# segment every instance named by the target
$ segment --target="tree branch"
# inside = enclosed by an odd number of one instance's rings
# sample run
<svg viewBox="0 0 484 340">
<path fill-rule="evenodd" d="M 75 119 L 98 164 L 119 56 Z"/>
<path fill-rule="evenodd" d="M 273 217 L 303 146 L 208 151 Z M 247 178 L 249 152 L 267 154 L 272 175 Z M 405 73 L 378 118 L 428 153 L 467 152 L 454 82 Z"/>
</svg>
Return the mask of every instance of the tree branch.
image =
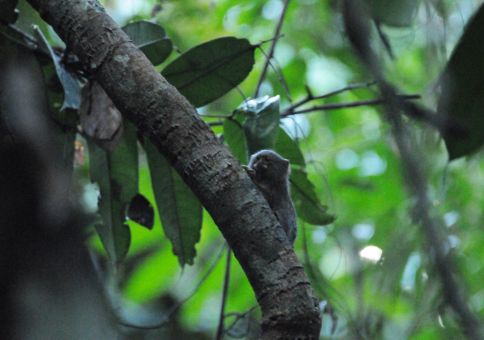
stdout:
<svg viewBox="0 0 484 340">
<path fill-rule="evenodd" d="M 321 320 L 317 301 L 307 278 L 285 234 L 267 203 L 238 162 L 201 119 L 192 105 L 158 73 L 142 52 L 137 49 L 130 39 L 108 15 L 96 0 L 69 1 L 65 0 L 29 0 L 29 2 L 54 29 L 86 68 L 103 87 L 120 111 L 137 126 L 140 133 L 150 138 L 159 151 L 166 157 L 197 196 L 211 215 L 229 244 L 245 272 L 261 307 L 263 318 L 262 322 L 263 338 L 318 338 L 321 326 Z"/>
<path fill-rule="evenodd" d="M 352 102 L 344 103 L 332 103 L 328 104 L 318 105 L 305 109 L 289 111 L 286 111 L 281 114 L 281 117 L 286 117 L 290 115 L 302 114 L 309 113 L 317 111 L 324 111 L 338 109 L 350 108 L 364 106 L 377 105 L 381 105 L 385 103 L 385 99 L 378 98 L 376 99 L 364 100 Z M 397 97 L 402 100 L 412 100 L 419 99 L 421 95 L 402 95 Z"/>
<path fill-rule="evenodd" d="M 306 88 L 307 93 L 306 97 L 299 101 L 293 104 L 283 111 L 282 116 L 286 116 L 292 114 L 295 110 L 297 108 L 311 101 L 331 97 L 338 94 L 356 89 L 360 88 L 369 87 L 375 84 L 375 82 L 370 82 L 366 83 L 359 83 L 351 84 L 347 86 L 337 90 L 326 93 L 322 95 L 314 96 L 307 85 Z"/>
</svg>

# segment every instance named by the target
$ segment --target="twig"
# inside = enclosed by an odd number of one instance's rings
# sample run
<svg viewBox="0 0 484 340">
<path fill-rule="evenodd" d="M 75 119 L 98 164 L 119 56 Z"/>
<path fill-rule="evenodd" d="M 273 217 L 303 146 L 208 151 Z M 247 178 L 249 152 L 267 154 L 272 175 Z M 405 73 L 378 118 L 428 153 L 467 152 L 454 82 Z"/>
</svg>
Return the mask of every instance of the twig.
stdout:
<svg viewBox="0 0 484 340">
<path fill-rule="evenodd" d="M 393 50 L 387 36 L 385 34 L 382 30 L 380 22 L 376 20 L 374 20 L 374 22 L 376 29 L 378 35 L 384 46 L 384 47 L 388 54 L 391 59 L 394 60 L 395 58 L 393 51 Z"/>
<path fill-rule="evenodd" d="M 295 109 L 313 100 L 323 99 L 345 92 L 360 88 L 369 87 L 377 83 L 373 81 L 373 82 L 351 84 L 347 86 L 342 88 L 322 95 L 314 96 L 309 88 L 310 87 L 306 87 L 306 91 L 307 93 L 306 97 L 287 108 L 281 115 L 284 116 L 290 115 Z"/>
<path fill-rule="evenodd" d="M 280 67 L 277 61 L 275 59 L 277 66 L 271 62 L 269 62 L 269 65 L 276 75 L 278 80 L 282 86 L 290 103 L 292 100 L 289 87 Z M 268 58 L 268 56 L 261 47 L 260 49 L 261 53 L 267 58 Z"/>
<path fill-rule="evenodd" d="M 251 313 L 251 312 L 259 306 L 255 305 L 245 312 L 241 313 L 234 313 L 236 312 L 229 313 L 225 316 L 228 318 L 229 317 L 235 317 L 235 319 L 232 323 L 226 330 L 227 333 L 231 331 L 240 319 L 244 318 L 247 314 Z"/>
<path fill-rule="evenodd" d="M 303 114 L 312 112 L 317 111 L 322 111 L 340 109 L 356 107 L 374 105 L 381 105 L 385 103 L 385 100 L 382 98 L 378 98 L 376 99 L 364 100 L 352 102 L 342 103 L 332 103 L 328 104 L 318 105 L 305 109 L 297 110 L 290 112 L 285 111 L 285 112 L 281 114 L 281 117 L 286 117 L 290 115 Z M 397 97 L 401 100 L 413 100 L 420 99 L 420 95 L 401 95 Z"/>
<path fill-rule="evenodd" d="M 224 330 L 225 308 L 227 300 L 229 285 L 230 279 L 231 257 L 231 251 L 230 247 L 227 247 L 227 253 L 225 273 L 223 287 L 221 306 L 218 326 L 215 340 L 222 340 L 223 338 Z"/>
<path fill-rule="evenodd" d="M 274 40 L 273 40 L 267 57 L 260 77 L 256 89 L 254 96 L 256 98 L 258 97 L 261 85 L 264 80 L 265 79 L 268 67 L 269 67 L 270 61 L 273 57 L 276 45 L 280 36 L 280 34 L 285 15 L 287 11 L 288 5 L 290 0 L 285 0 L 283 8 L 277 25 L 276 28 L 274 36 Z"/>
</svg>

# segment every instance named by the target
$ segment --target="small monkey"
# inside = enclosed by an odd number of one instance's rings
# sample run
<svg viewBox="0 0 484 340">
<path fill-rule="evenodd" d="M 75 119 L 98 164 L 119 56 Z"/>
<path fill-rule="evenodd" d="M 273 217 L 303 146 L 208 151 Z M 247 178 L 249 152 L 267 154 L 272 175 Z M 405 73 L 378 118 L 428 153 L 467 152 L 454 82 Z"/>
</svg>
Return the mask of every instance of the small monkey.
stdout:
<svg viewBox="0 0 484 340">
<path fill-rule="evenodd" d="M 248 174 L 267 200 L 276 217 L 286 233 L 291 244 L 294 244 L 297 232 L 296 218 L 296 214 L 294 206 L 290 196 L 289 181 L 290 170 L 289 161 L 281 156 L 277 153 L 271 150 L 261 150 L 251 156 L 247 169 Z"/>
</svg>

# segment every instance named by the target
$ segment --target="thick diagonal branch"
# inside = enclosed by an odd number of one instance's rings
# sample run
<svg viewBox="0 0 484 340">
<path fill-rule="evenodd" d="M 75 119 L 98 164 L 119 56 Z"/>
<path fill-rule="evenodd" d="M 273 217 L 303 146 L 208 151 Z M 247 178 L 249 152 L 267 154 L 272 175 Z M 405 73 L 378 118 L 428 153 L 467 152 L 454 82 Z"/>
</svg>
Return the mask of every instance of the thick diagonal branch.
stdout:
<svg viewBox="0 0 484 340">
<path fill-rule="evenodd" d="M 195 193 L 212 216 L 244 269 L 257 297 L 263 313 L 263 337 L 268 339 L 285 338 L 318 338 L 321 323 L 318 306 L 307 278 L 288 241 L 268 205 L 237 161 L 219 141 L 209 128 L 198 116 L 193 106 L 158 73 L 142 53 L 133 44 L 129 38 L 107 14 L 97 1 L 91 0 L 68 1 L 64 0 L 29 0 L 31 4 L 54 29 L 103 87 L 123 114 L 134 123 L 142 134 L 149 137 L 161 152 L 171 163 Z"/>
</svg>

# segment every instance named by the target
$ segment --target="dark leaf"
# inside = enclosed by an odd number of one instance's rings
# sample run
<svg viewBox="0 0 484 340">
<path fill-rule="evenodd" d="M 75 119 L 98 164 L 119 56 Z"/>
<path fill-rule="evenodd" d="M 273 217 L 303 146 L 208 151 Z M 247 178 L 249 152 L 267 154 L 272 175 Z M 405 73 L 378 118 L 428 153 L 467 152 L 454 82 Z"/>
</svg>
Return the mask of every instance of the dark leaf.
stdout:
<svg viewBox="0 0 484 340">
<path fill-rule="evenodd" d="M 137 194 L 133 198 L 129 204 L 127 214 L 128 218 L 145 227 L 150 230 L 153 228 L 154 220 L 154 211 L 152 206 L 148 200 L 141 194 Z"/>
<path fill-rule="evenodd" d="M 172 243 L 174 253 L 178 258 L 181 265 L 192 264 L 196 254 L 195 245 L 200 240 L 200 231 L 202 224 L 202 206 L 197 198 L 165 158 L 159 152 L 151 142 L 145 140 L 144 147 L 147 155 L 153 189 L 159 214 L 165 234 Z"/>
<path fill-rule="evenodd" d="M 248 155 L 247 144 L 245 134 L 243 129 L 240 123 L 233 119 L 225 119 L 224 124 L 224 138 L 229 147 L 230 150 L 235 157 L 243 164 L 247 164 L 248 160 Z"/>
<path fill-rule="evenodd" d="M 89 147 L 91 180 L 98 183 L 100 191 L 99 210 L 103 223 L 95 225 L 102 242 L 111 260 L 116 264 L 122 261 L 125 257 L 128 251 L 130 243 L 130 232 L 129 228 L 125 223 L 125 210 L 132 197 L 136 195 L 138 191 L 138 159 L 136 130 L 134 126 L 128 123 L 125 127 L 123 134 L 119 143 L 113 152 L 108 152 L 100 148 L 88 139 Z"/>
<path fill-rule="evenodd" d="M 443 132 L 443 137 L 451 160 L 470 154 L 478 150 L 484 143 L 484 95 L 484 84 L 482 80 L 484 76 L 484 46 L 482 42 L 484 35 L 484 6 L 481 6 L 467 26 L 464 33 L 453 52 L 442 76 L 442 92 L 439 99 L 438 112 L 445 118 L 450 118 L 457 128 L 457 132 L 451 129 Z"/>
<path fill-rule="evenodd" d="M 311 224 L 320 225 L 324 225 L 332 223 L 335 219 L 335 216 L 328 213 L 327 211 L 327 207 L 321 204 L 319 199 L 316 194 L 314 186 L 309 180 L 306 172 L 301 169 L 295 169 L 293 168 L 290 176 L 291 188 L 291 192 L 294 204 L 295 204 L 298 216 L 305 221 Z"/>
<path fill-rule="evenodd" d="M 184 95 L 194 106 L 199 107 L 207 104 L 220 97 L 236 86 L 245 79 L 252 69 L 254 62 L 254 51 L 256 46 L 251 45 L 248 40 L 231 37 L 223 37 L 199 45 L 189 50 L 176 59 L 171 63 L 162 71 L 162 75 Z"/>
<path fill-rule="evenodd" d="M 7 24 L 11 24 L 15 22 L 17 20 L 18 16 L 18 11 L 16 10 L 17 2 L 19 1 L 13 0 L 0 0 L 0 22 Z"/>
<path fill-rule="evenodd" d="M 247 118 L 244 123 L 244 131 L 246 135 L 250 155 L 262 149 L 273 149 L 274 147 L 278 131 L 280 117 L 279 106 L 279 96 L 270 97 L 268 96 L 247 100 L 236 110 L 239 112 L 245 114 Z"/>
<path fill-rule="evenodd" d="M 119 142 L 122 135 L 123 127 L 122 115 L 115 106 L 102 87 L 96 81 L 90 81 L 82 88 L 82 98 L 79 113 L 81 125 L 83 132 L 102 148 L 109 151 L 114 150 Z"/>
<path fill-rule="evenodd" d="M 290 161 L 291 165 L 297 165 L 301 167 L 305 167 L 305 162 L 304 157 L 299 147 L 298 143 L 289 136 L 283 128 L 279 128 L 275 145 L 275 151 L 279 153 L 282 156 Z"/>
<path fill-rule="evenodd" d="M 62 64 L 60 56 L 56 54 L 50 45 L 40 29 L 36 28 L 36 33 L 38 37 L 39 44 L 48 50 L 54 64 L 56 73 L 59 80 L 62 85 L 64 94 L 64 100 L 60 111 L 63 111 L 65 109 L 72 109 L 77 110 L 80 106 L 80 86 L 76 76 L 67 71 Z"/>
<path fill-rule="evenodd" d="M 146 56 L 155 66 L 161 64 L 170 54 L 173 48 L 171 40 L 167 38 L 165 30 L 160 26 L 154 23 L 146 21 L 137 21 L 124 26 L 123 29 L 133 41 L 133 42 Z"/>
</svg>

